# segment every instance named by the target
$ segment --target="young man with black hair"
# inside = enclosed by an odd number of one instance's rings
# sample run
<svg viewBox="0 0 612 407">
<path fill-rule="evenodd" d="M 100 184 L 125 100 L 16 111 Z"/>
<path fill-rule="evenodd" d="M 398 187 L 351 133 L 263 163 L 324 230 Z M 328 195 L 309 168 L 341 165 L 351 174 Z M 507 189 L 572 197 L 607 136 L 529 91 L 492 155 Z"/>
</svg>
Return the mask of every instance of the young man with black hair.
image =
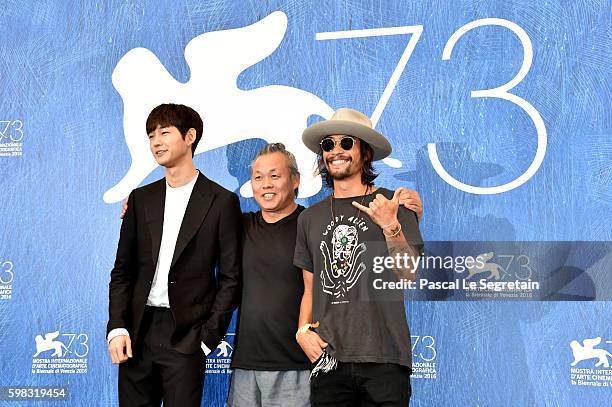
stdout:
<svg viewBox="0 0 612 407">
<path fill-rule="evenodd" d="M 423 245 L 415 213 L 400 206 L 399 192 L 373 186 L 376 175 L 372 163 L 391 154 L 391 146 L 383 136 L 372 128 L 369 118 L 358 111 L 344 108 L 338 110 L 331 119 L 314 124 L 304 131 L 303 140 L 308 148 L 319 155 L 319 171 L 333 192 L 331 196 L 303 211 L 299 218 L 294 263 L 303 270 L 304 287 L 296 340 L 315 366 L 311 375 L 311 402 L 313 406 L 407 406 L 410 398 L 411 348 L 402 292 L 397 290 L 382 291 L 375 288 L 374 280 L 416 279 L 416 271 L 410 264 L 394 265 L 377 274 L 372 266 L 377 259 L 397 256 L 415 258 L 421 253 Z"/>
<path fill-rule="evenodd" d="M 107 341 L 112 362 L 119 365 L 119 401 L 121 406 L 160 406 L 201 406 L 206 354 L 216 348 L 226 331 L 239 298 L 241 273 L 241 215 L 238 198 L 232 193 L 208 179 L 195 168 L 192 157 L 202 136 L 203 124 L 197 112 L 185 105 L 165 104 L 156 107 L 149 115 L 146 126 L 151 152 L 158 164 L 165 168 L 165 178 L 131 191 L 123 218 L 116 258 L 109 286 L 109 319 L 107 327 Z M 215 265 L 219 271 L 215 277 Z"/>
</svg>

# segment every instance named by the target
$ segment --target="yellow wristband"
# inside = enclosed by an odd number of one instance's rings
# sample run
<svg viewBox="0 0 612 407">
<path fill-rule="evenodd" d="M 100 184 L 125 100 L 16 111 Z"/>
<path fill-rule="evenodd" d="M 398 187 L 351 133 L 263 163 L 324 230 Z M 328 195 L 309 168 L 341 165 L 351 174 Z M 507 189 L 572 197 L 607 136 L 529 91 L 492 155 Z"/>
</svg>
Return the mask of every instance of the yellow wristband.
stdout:
<svg viewBox="0 0 612 407">
<path fill-rule="evenodd" d="M 295 336 L 297 341 L 299 334 L 301 334 L 306 333 L 312 326 L 312 328 L 316 328 L 319 326 L 319 322 L 315 322 L 317 323 L 308 323 L 300 327 L 299 328 L 296 333 Z"/>
</svg>

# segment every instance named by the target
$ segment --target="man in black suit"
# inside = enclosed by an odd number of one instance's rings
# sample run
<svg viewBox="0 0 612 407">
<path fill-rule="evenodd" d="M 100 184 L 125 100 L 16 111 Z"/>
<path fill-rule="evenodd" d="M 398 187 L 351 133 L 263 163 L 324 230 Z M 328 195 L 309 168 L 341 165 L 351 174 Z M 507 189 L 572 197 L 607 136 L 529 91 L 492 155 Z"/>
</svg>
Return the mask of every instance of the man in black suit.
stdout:
<svg viewBox="0 0 612 407">
<path fill-rule="evenodd" d="M 205 355 L 215 349 L 224 335 L 238 301 L 241 269 L 241 213 L 237 196 L 209 180 L 196 169 L 193 163 L 193 154 L 202 135 L 203 123 L 197 112 L 184 105 L 166 104 L 154 108 L 145 123 L 151 151 L 158 164 L 165 166 L 165 178 L 132 191 L 128 199 L 128 208 L 123 219 L 117 253 L 109 287 L 109 319 L 107 328 L 109 351 L 113 363 L 119 364 L 119 401 L 122 406 L 160 406 L 162 399 L 165 406 L 200 406 L 204 379 Z M 215 265 L 219 271 L 215 277 Z"/>
</svg>

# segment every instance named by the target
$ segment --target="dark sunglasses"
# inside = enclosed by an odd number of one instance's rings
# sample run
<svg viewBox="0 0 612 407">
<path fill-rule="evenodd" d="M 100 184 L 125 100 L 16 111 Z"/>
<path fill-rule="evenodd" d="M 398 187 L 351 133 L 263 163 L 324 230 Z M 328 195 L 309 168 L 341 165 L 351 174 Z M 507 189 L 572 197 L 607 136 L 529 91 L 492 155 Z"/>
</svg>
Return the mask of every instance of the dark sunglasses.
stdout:
<svg viewBox="0 0 612 407">
<path fill-rule="evenodd" d="M 330 137 L 324 138 L 320 143 L 321 148 L 324 152 L 328 152 L 332 151 L 335 147 L 338 142 L 343 150 L 348 151 L 352 149 L 355 143 L 353 138 L 349 136 L 344 136 L 339 142 Z"/>
</svg>

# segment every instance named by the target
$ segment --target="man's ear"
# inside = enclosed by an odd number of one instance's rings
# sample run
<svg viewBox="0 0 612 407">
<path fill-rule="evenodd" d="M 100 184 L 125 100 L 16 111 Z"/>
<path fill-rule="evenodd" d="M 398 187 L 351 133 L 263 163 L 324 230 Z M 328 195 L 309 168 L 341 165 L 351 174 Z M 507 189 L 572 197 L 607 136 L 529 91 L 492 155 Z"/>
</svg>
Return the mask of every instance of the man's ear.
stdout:
<svg viewBox="0 0 612 407">
<path fill-rule="evenodd" d="M 190 147 L 195 141 L 196 139 L 196 131 L 194 128 L 190 128 L 187 132 L 185 138 L 185 140 Z"/>
<path fill-rule="evenodd" d="M 300 184 L 300 174 L 299 172 L 295 175 L 294 180 L 294 182 L 296 182 L 295 188 L 298 188 Z"/>
</svg>

